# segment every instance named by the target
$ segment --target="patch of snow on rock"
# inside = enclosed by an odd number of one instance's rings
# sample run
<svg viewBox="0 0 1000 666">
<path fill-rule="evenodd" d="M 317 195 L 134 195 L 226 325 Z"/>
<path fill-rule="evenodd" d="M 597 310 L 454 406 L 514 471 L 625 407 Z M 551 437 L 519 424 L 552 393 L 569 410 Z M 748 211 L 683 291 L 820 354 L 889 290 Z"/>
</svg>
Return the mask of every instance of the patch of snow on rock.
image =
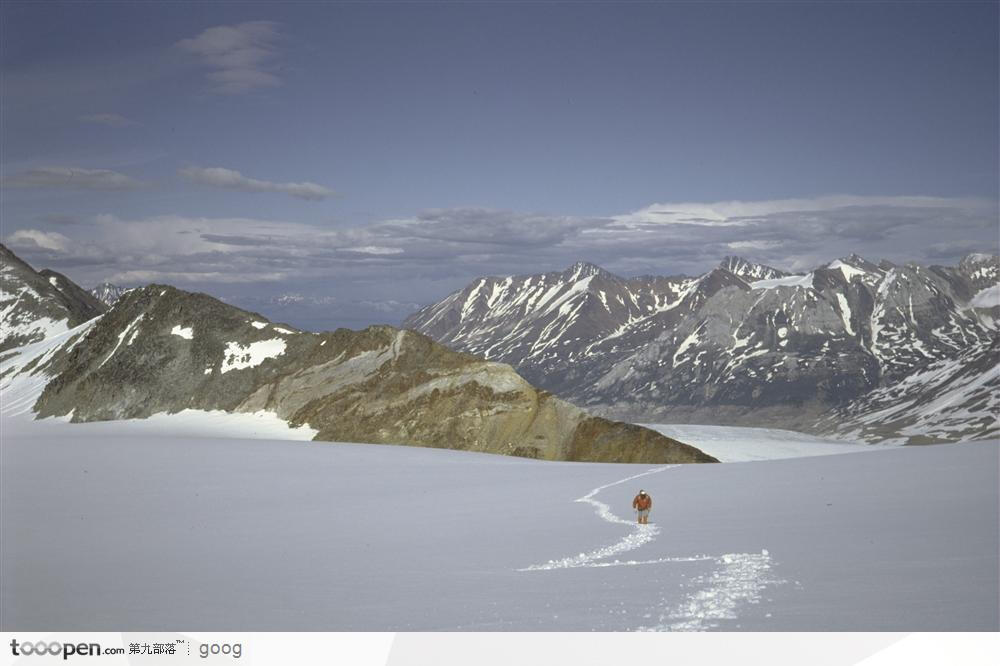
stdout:
<svg viewBox="0 0 1000 666">
<path fill-rule="evenodd" d="M 781 287 L 799 287 L 808 288 L 812 287 L 813 279 L 812 273 L 802 275 L 793 275 L 785 277 L 772 279 L 755 281 L 750 283 L 751 289 L 771 289 Z"/>
<path fill-rule="evenodd" d="M 974 307 L 979 307 L 988 308 L 1000 305 L 1000 283 L 979 291 L 972 299 L 969 304 Z"/>
<path fill-rule="evenodd" d="M 176 325 L 171 329 L 171 334 L 189 340 L 193 339 L 193 329 L 190 327 L 181 327 L 180 325 Z"/>
<path fill-rule="evenodd" d="M 284 353 L 287 344 L 282 338 L 272 339 L 254 342 L 244 345 L 237 342 L 228 342 L 226 348 L 221 372 L 225 373 L 231 370 L 245 369 L 258 366 L 269 358 L 274 358 Z"/>
<path fill-rule="evenodd" d="M 847 264 L 839 260 L 835 260 L 827 266 L 831 269 L 840 269 L 846 280 L 850 282 L 854 276 L 863 276 L 867 274 L 866 271 L 857 268 Z"/>
</svg>

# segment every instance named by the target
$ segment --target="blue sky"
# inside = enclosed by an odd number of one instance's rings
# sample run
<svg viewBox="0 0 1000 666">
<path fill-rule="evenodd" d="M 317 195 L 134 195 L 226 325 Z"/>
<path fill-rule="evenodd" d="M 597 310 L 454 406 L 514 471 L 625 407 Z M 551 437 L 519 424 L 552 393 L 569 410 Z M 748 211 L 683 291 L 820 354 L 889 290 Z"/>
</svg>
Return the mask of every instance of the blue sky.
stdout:
<svg viewBox="0 0 1000 666">
<path fill-rule="evenodd" d="M 178 3 L 6 3 L 2 4 L 2 214 L 4 243 L 38 267 L 52 267 L 89 286 L 105 279 L 127 284 L 168 282 L 250 304 L 294 292 L 323 312 L 300 320 L 311 327 L 398 321 L 413 304 L 436 300 L 480 274 L 538 273 L 589 259 L 621 274 L 701 272 L 733 253 L 787 268 L 805 268 L 853 251 L 873 257 L 950 264 L 967 251 L 997 249 L 998 149 L 998 3 Z"/>
</svg>

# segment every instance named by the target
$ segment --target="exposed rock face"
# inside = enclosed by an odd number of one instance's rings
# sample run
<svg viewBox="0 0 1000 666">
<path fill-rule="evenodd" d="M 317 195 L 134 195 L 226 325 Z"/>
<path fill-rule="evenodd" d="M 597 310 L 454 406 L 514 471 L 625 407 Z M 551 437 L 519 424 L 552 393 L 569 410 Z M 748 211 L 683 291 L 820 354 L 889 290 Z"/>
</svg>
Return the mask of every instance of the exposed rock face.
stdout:
<svg viewBox="0 0 1000 666">
<path fill-rule="evenodd" d="M 108 282 L 105 282 L 89 290 L 89 294 L 109 307 L 113 306 L 122 295 L 128 291 L 128 289 L 113 284 Z"/>
<path fill-rule="evenodd" d="M 403 324 L 457 349 L 512 364 L 530 381 L 594 412 L 637 421 L 724 423 L 812 428 L 829 409 L 846 407 L 877 389 L 893 385 L 936 362 L 961 358 L 964 351 L 992 344 L 997 339 L 999 259 L 991 255 L 971 255 L 957 267 L 875 264 L 854 254 L 798 276 L 728 256 L 720 267 L 698 278 L 679 277 L 622 279 L 592 265 L 579 264 L 561 273 L 502 278 L 482 278 L 440 302 L 418 311 Z"/>
<path fill-rule="evenodd" d="M 187 408 L 249 412 L 271 410 L 294 425 L 309 424 L 321 440 L 406 444 L 516 455 L 542 459 L 656 463 L 716 461 L 698 450 L 644 428 L 588 416 L 578 408 L 533 387 L 509 367 L 450 350 L 417 333 L 382 326 L 315 334 L 276 324 L 205 295 L 155 285 L 130 291 L 86 332 L 86 337 L 50 366 L 50 380 L 35 405 L 39 417 L 72 414 L 73 422 L 145 417 L 158 412 L 176 412 Z"/>
<path fill-rule="evenodd" d="M 64 276 L 49 270 L 37 272 L 0 243 L 0 320 L 3 328 L 0 332 L 0 352 L 42 340 L 47 337 L 64 332 L 98 315 L 108 308 Z"/>
</svg>

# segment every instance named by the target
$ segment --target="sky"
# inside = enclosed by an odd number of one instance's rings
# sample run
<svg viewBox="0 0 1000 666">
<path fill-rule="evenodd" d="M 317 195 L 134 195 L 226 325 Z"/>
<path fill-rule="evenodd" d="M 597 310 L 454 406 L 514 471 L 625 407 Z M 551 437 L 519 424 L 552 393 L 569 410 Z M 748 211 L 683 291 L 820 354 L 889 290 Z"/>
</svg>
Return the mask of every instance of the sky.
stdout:
<svg viewBox="0 0 1000 666">
<path fill-rule="evenodd" d="M 0 3 L 0 239 L 35 268 L 52 267 L 88 288 L 106 280 L 126 287 L 156 282 L 209 293 L 309 329 L 399 322 L 419 305 L 437 301 L 481 275 L 534 274 L 591 261 L 619 275 L 702 273 L 733 254 L 788 270 L 804 270 L 855 252 L 872 259 L 952 264 L 971 251 L 997 252 L 999 183 L 998 2 L 410 3 L 36 3 Z"/>
</svg>

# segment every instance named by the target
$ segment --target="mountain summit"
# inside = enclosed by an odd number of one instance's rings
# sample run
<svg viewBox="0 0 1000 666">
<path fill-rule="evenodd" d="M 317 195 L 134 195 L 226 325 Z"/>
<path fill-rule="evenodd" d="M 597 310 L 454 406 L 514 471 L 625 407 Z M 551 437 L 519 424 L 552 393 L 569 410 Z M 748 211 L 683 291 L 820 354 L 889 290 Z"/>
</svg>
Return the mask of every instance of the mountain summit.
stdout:
<svg viewBox="0 0 1000 666">
<path fill-rule="evenodd" d="M 116 302 L 128 289 L 115 285 L 109 282 L 105 282 L 89 290 L 91 295 L 109 307 L 113 306 Z"/>
<path fill-rule="evenodd" d="M 785 272 L 766 265 L 758 264 L 747 260 L 741 257 L 731 256 L 726 256 L 720 264 L 719 268 L 727 271 L 747 281 L 751 281 L 782 278 L 789 274 Z"/>
</svg>

